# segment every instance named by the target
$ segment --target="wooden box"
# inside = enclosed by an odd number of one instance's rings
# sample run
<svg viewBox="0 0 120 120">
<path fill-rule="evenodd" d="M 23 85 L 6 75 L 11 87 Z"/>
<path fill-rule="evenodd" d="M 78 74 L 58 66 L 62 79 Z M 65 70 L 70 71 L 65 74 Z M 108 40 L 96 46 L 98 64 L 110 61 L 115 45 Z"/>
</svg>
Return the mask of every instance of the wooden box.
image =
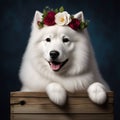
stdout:
<svg viewBox="0 0 120 120">
<path fill-rule="evenodd" d="M 88 97 L 87 93 L 83 91 L 84 92 L 73 94 L 69 94 L 68 97 L 66 106 L 62 107 L 60 107 L 56 105 L 50 101 L 45 93 L 33 92 L 11 92 L 10 106 L 11 110 L 11 120 L 112 120 L 114 119 L 113 112 L 113 94 L 114 93 L 110 92 L 107 93 L 108 97 L 107 103 L 101 106 L 92 103 Z"/>
</svg>

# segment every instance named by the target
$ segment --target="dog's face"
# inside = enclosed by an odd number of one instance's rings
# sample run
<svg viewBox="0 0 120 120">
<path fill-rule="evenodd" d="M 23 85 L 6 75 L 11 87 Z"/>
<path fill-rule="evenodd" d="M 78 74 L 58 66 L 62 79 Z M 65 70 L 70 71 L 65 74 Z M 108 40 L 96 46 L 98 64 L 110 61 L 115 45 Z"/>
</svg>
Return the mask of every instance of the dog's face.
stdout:
<svg viewBox="0 0 120 120">
<path fill-rule="evenodd" d="M 72 36 L 76 34 L 72 34 L 75 32 L 70 28 L 69 27 L 55 26 L 50 26 L 52 27 L 47 27 L 42 29 L 40 35 L 41 35 L 40 37 L 41 41 L 40 44 L 40 48 L 42 51 L 44 59 L 47 61 L 50 67 L 53 71 L 58 71 L 64 67 L 70 59 L 72 52 L 73 52 L 76 40 L 74 36 Z"/>
<path fill-rule="evenodd" d="M 36 64 L 36 67 L 40 66 L 39 65 L 43 68 L 52 70 L 53 71 L 61 72 L 62 71 L 67 73 L 74 74 L 80 72 L 80 70 L 84 69 L 84 66 L 87 65 L 86 62 L 87 55 L 89 50 L 88 44 L 87 40 L 88 41 L 84 35 L 84 32 L 79 32 L 72 29 L 68 26 L 61 26 L 57 25 L 49 26 L 45 26 L 39 30 L 37 24 L 36 20 L 40 18 L 40 13 L 37 12 L 37 16 L 35 15 L 33 23 L 33 28 L 31 36 L 31 42 L 33 47 L 34 45 L 34 54 L 36 54 L 37 58 L 33 58 L 40 64 Z M 46 71 L 45 69 L 44 71 Z M 79 17 L 79 14 L 78 15 Z"/>
</svg>

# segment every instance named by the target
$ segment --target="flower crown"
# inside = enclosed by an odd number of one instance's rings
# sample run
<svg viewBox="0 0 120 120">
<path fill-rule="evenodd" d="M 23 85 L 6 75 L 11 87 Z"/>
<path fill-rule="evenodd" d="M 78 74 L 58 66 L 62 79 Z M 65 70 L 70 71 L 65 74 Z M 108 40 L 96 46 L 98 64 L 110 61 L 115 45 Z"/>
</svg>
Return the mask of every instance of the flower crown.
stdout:
<svg viewBox="0 0 120 120">
<path fill-rule="evenodd" d="M 88 25 L 88 21 L 83 21 L 76 18 L 73 17 L 75 16 L 70 15 L 66 10 L 65 12 L 63 7 L 58 8 L 60 9 L 54 9 L 56 10 L 51 9 L 48 7 L 47 7 L 43 10 L 43 14 L 41 20 L 37 21 L 37 26 L 38 24 L 39 28 L 42 28 L 44 25 L 51 26 L 56 24 L 62 26 L 68 26 L 75 30 L 84 30 Z"/>
</svg>

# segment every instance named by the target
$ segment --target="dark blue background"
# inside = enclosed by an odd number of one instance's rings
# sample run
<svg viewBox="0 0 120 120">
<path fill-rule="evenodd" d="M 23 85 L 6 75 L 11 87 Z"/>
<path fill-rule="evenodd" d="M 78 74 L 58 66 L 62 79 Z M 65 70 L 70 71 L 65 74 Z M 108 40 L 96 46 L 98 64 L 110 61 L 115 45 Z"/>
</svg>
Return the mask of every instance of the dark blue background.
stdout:
<svg viewBox="0 0 120 120">
<path fill-rule="evenodd" d="M 63 5 L 65 9 L 71 13 L 75 13 L 81 10 L 84 11 L 85 18 L 91 20 L 88 28 L 95 53 L 98 64 L 103 77 L 108 83 L 113 91 L 115 92 L 115 120 L 120 120 L 120 30 L 119 32 L 120 26 L 120 13 L 119 15 L 120 9 L 119 2 L 116 0 L 2 0 L 0 3 L 0 96 L 0 112 L 4 118 L 0 120 L 9 120 L 9 108 L 10 110 L 9 101 L 9 95 L 10 91 L 15 91 L 20 89 L 21 85 L 19 81 L 18 74 L 22 56 L 28 41 L 29 36 L 30 32 L 31 24 L 35 11 L 38 10 L 42 11 L 44 7 L 48 5 L 52 8 L 57 8 Z"/>
</svg>

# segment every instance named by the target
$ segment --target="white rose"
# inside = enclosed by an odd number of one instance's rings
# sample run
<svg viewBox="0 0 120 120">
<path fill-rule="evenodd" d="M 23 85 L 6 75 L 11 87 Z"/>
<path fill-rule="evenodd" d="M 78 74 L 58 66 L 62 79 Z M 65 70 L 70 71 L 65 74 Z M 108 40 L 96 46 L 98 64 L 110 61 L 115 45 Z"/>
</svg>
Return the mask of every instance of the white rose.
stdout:
<svg viewBox="0 0 120 120">
<path fill-rule="evenodd" d="M 67 25 L 71 22 L 71 18 L 70 14 L 67 13 L 69 12 L 63 11 L 65 12 L 60 12 L 55 15 L 55 23 L 59 25 Z"/>
</svg>

